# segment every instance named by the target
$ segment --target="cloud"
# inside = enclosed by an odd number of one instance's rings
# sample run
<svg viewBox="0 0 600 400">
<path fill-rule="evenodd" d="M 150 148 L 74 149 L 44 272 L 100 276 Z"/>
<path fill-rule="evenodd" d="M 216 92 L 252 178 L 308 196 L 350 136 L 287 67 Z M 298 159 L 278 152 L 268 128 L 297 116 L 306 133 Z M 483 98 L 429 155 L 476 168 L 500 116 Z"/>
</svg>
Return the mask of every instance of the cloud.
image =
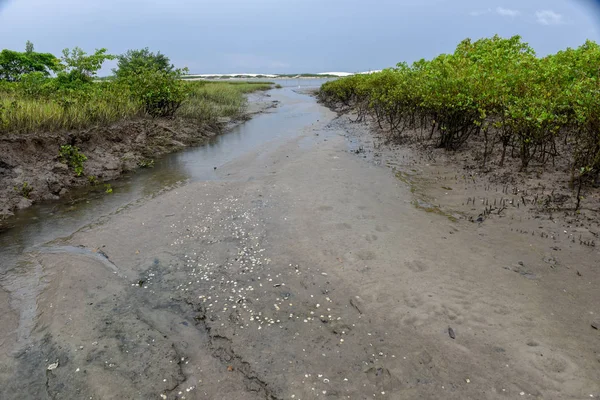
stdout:
<svg viewBox="0 0 600 400">
<path fill-rule="evenodd" d="M 493 13 L 497 14 L 504 17 L 516 17 L 520 15 L 520 11 L 516 10 L 508 9 L 502 7 L 498 7 L 494 10 L 490 8 L 489 8 L 485 10 L 477 10 L 469 12 L 470 17 L 471 16 L 476 17 Z"/>
<path fill-rule="evenodd" d="M 551 10 L 543 10 L 539 11 L 536 11 L 535 15 L 538 23 L 542 25 L 559 25 L 564 23 L 563 15 L 562 15 Z"/>
<path fill-rule="evenodd" d="M 495 10 L 498 15 L 510 17 L 515 17 L 520 15 L 520 11 L 517 10 L 507 9 L 501 7 L 497 7 L 496 10 Z"/>
</svg>

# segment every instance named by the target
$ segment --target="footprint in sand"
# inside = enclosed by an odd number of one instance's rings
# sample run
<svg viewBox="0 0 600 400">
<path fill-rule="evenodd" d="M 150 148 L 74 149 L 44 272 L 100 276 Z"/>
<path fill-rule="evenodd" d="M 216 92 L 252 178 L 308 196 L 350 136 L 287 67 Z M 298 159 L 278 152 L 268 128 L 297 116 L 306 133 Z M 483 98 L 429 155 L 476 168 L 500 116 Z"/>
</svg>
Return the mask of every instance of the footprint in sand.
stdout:
<svg viewBox="0 0 600 400">
<path fill-rule="evenodd" d="M 365 237 L 366 241 L 370 243 L 371 243 L 378 240 L 378 236 L 373 234 L 367 234 Z"/>
<path fill-rule="evenodd" d="M 318 210 L 321 211 L 332 211 L 333 209 L 333 207 L 331 206 L 322 206 L 318 207 Z"/>
<path fill-rule="evenodd" d="M 411 271 L 416 272 L 424 272 L 428 270 L 429 269 L 428 265 L 421 261 L 417 260 L 412 260 L 414 261 L 410 261 L 406 262 L 406 265 Z"/>
<path fill-rule="evenodd" d="M 376 231 L 381 233 L 385 232 L 389 232 L 389 228 L 385 225 L 377 225 L 375 228 Z"/>
<path fill-rule="evenodd" d="M 375 253 L 371 251 L 367 250 L 361 250 L 357 252 L 356 251 L 356 256 L 359 260 L 366 261 L 374 260 L 377 258 Z"/>
<path fill-rule="evenodd" d="M 346 223 L 339 223 L 335 225 L 337 229 L 341 230 L 345 230 L 352 229 L 352 226 L 350 224 Z"/>
</svg>

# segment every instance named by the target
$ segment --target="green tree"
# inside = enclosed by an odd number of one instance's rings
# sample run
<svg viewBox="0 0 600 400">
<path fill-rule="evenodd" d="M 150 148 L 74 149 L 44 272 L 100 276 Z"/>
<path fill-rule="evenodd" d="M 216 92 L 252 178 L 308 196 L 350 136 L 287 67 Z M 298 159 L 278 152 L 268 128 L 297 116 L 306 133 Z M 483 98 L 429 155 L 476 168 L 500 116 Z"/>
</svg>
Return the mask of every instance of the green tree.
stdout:
<svg viewBox="0 0 600 400">
<path fill-rule="evenodd" d="M 53 55 L 49 53 L 34 53 L 36 52 L 24 53 L 5 49 L 0 52 L 0 80 L 13 81 L 19 81 L 23 75 L 34 72 L 39 72 L 47 76 L 52 72 L 60 71 L 59 60 Z"/>
<path fill-rule="evenodd" d="M 26 43 L 26 48 L 25 52 L 28 54 L 30 54 L 34 52 L 34 46 L 32 42 L 28 40 Z"/>
<path fill-rule="evenodd" d="M 128 76 L 142 73 L 149 70 L 153 70 L 168 73 L 173 71 L 174 67 L 167 56 L 158 52 L 156 54 L 152 52 L 147 48 L 136 50 L 129 50 L 124 54 L 117 56 L 118 64 L 117 68 L 113 69 L 113 73 L 118 77 L 122 78 Z"/>
<path fill-rule="evenodd" d="M 63 70 L 63 80 L 65 76 L 71 81 L 91 82 L 98 72 L 105 60 L 111 60 L 116 57 L 107 53 L 107 49 L 104 48 L 95 50 L 94 54 L 89 55 L 79 47 L 76 47 L 71 50 L 65 48 L 62 53 Z"/>
<path fill-rule="evenodd" d="M 163 117 L 172 118 L 190 92 L 190 86 L 185 83 L 181 78 L 182 74 L 186 73 L 187 69 L 182 70 L 178 69 L 168 72 L 155 69 L 144 69 L 135 74 L 123 78 L 119 78 L 117 82 L 126 82 L 130 88 L 135 98 L 143 104 L 146 113 L 153 117 Z"/>
</svg>

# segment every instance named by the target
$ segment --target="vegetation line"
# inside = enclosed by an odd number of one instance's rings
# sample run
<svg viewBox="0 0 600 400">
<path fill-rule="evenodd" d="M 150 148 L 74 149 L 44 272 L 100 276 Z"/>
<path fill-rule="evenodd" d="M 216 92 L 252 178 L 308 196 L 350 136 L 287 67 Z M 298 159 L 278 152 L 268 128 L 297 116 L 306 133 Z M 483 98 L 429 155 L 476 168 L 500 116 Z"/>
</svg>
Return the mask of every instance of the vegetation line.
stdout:
<svg viewBox="0 0 600 400">
<path fill-rule="evenodd" d="M 353 110 L 358 113 L 358 120 L 371 119 L 388 132 L 391 139 L 398 140 L 409 138 L 432 142 L 435 146 L 456 151 L 467 143 L 474 144 L 480 154 L 480 167 L 487 167 L 492 156 L 499 152 L 499 167 L 508 162 L 518 164 L 521 171 L 534 165 L 542 167 L 559 159 L 566 159 L 570 167 L 573 186 L 577 188 L 577 208 L 581 199 L 581 187 L 600 178 L 600 47 L 590 40 L 575 50 L 570 48 L 545 57 L 537 57 L 533 49 L 518 36 L 507 39 L 495 36 L 473 42 L 469 39 L 463 40 L 452 54 L 442 54 L 431 60 L 421 60 L 410 65 L 401 62 L 394 68 L 367 75 L 355 75 L 326 83 L 320 88 L 319 97 L 323 102 L 342 111 Z"/>
<path fill-rule="evenodd" d="M 162 53 L 151 53 L 148 49 L 132 50 L 120 56 L 108 55 L 105 48 L 98 50 L 93 54 L 88 54 L 78 48 L 64 50 L 60 59 L 50 54 L 34 52 L 32 43 L 28 42 L 26 51 L 22 53 L 5 49 L 0 52 L 0 136 L 10 133 L 18 134 L 87 128 L 93 126 L 110 124 L 121 120 L 144 116 L 155 118 L 189 118 L 208 124 L 215 124 L 219 117 L 239 117 L 243 111 L 245 103 L 244 94 L 257 90 L 265 90 L 272 86 L 268 83 L 185 81 L 181 79 L 188 70 L 176 69 Z M 117 58 L 118 64 L 111 79 L 97 80 L 96 75 L 104 61 Z"/>
</svg>

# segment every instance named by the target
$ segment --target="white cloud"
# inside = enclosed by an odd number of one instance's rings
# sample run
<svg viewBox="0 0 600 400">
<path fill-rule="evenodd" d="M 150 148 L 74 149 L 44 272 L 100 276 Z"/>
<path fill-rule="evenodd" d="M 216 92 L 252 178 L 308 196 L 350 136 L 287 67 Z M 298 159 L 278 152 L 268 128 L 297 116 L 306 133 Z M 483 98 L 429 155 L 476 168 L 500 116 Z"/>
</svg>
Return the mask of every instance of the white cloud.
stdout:
<svg viewBox="0 0 600 400">
<path fill-rule="evenodd" d="M 520 11 L 511 9 L 507 9 L 502 7 L 498 7 L 494 10 L 490 8 L 489 8 L 485 10 L 476 10 L 469 12 L 470 17 L 471 16 L 476 17 L 492 13 L 495 13 L 501 16 L 506 17 L 516 17 L 520 15 L 521 13 Z"/>
<path fill-rule="evenodd" d="M 502 16 L 513 17 L 519 16 L 520 15 L 520 11 L 516 10 L 508 9 L 500 7 L 497 7 L 495 11 L 496 11 L 496 13 Z"/>
<path fill-rule="evenodd" d="M 551 10 L 543 10 L 539 11 L 536 11 L 535 15 L 539 24 L 546 25 L 559 25 L 564 23 L 564 19 L 562 15 Z"/>
</svg>

